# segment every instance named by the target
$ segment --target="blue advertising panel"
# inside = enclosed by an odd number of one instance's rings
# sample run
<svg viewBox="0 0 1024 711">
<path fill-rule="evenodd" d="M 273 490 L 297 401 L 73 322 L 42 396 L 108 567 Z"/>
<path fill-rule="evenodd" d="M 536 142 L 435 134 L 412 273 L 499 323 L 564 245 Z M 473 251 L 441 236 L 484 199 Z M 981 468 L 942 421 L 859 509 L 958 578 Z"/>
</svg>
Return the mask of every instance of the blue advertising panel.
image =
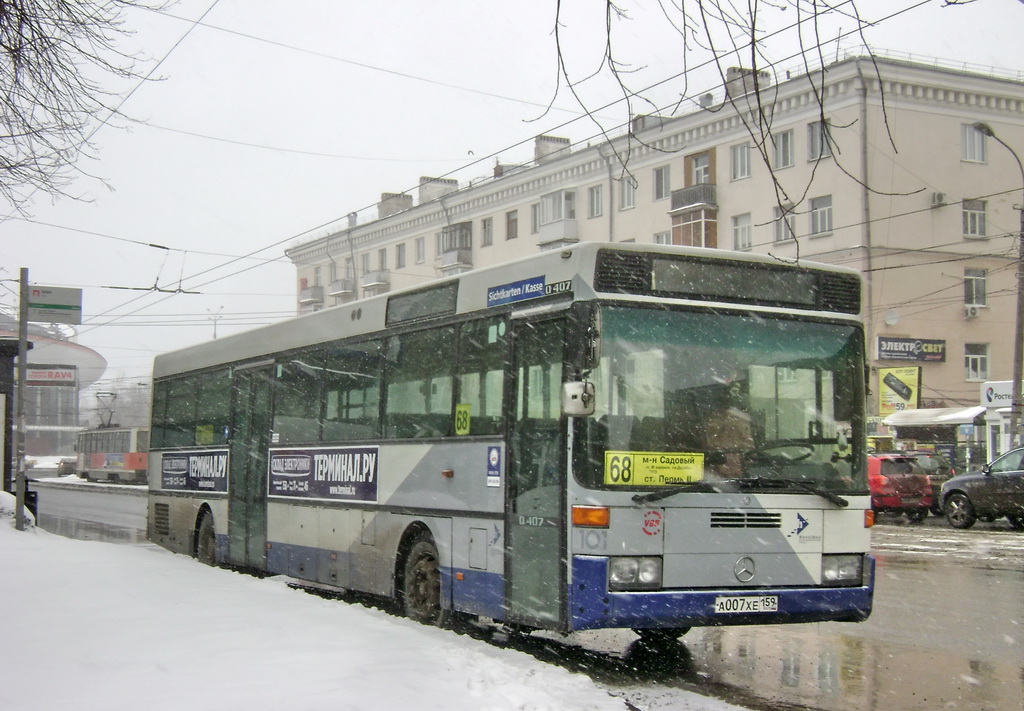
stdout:
<svg viewBox="0 0 1024 711">
<path fill-rule="evenodd" d="M 268 496 L 345 501 L 377 502 L 378 480 L 379 446 L 353 446 L 349 447 L 271 449 L 269 459 Z"/>
<path fill-rule="evenodd" d="M 487 292 L 487 306 L 491 307 L 548 296 L 555 294 L 563 294 L 572 292 L 572 282 L 568 280 L 550 284 L 546 284 L 546 277 L 542 275 L 489 288 Z"/>
<path fill-rule="evenodd" d="M 228 450 L 200 450 L 199 451 L 167 452 L 163 454 L 161 462 L 162 490 L 198 491 L 226 493 L 228 489 Z"/>
</svg>

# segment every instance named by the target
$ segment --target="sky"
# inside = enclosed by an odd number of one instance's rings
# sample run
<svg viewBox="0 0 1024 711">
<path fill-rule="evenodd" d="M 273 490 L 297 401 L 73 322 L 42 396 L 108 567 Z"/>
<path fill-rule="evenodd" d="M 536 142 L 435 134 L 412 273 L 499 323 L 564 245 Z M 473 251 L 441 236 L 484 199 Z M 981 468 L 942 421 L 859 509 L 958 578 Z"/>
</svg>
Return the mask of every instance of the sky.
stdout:
<svg viewBox="0 0 1024 711">
<path fill-rule="evenodd" d="M 554 0 L 461 2 L 457 0 L 362 2 L 347 0 L 180 0 L 161 13 L 136 9 L 125 15 L 124 50 L 137 55 L 149 81 L 119 85 L 122 117 L 99 117 L 89 156 L 79 160 L 68 197 L 33 194 L 23 213 L 0 204 L 0 309 L 16 309 L 18 269 L 27 267 L 32 284 L 82 288 L 84 324 L 77 330 L 79 342 L 98 351 L 109 363 L 99 390 L 118 378 L 147 379 L 154 355 L 295 315 L 297 277 L 284 249 L 326 233 L 350 212 L 371 220 L 381 193 L 414 190 L 421 176 L 454 177 L 462 183 L 492 174 L 494 162 L 519 163 L 530 160 L 534 135 L 551 134 L 585 142 L 621 125 L 630 113 L 666 111 L 718 87 L 718 75 L 700 41 L 681 38 L 658 3 L 618 0 L 629 17 L 612 20 L 612 51 L 636 97 L 627 104 L 601 61 L 604 43 L 602 2 L 563 0 L 558 36 L 567 73 L 578 84 L 576 97 L 558 77 Z M 898 57 L 1011 71 L 1024 68 L 1023 4 L 1017 0 L 981 0 L 948 7 L 940 0 L 860 0 L 854 7 L 874 26 L 857 35 L 850 2 L 821 26 L 822 52 L 812 63 L 833 59 L 865 43 Z M 787 3 L 761 4 L 767 61 L 782 71 L 801 67 L 796 8 Z M 732 38 L 716 30 L 715 48 L 729 47 Z"/>
<path fill-rule="evenodd" d="M 62 538 L 31 526 L 21 533 L 14 528 L 14 496 L 0 491 L 0 597 L 7 611 L 0 640 L 0 708 L 87 711 L 238 710 L 355 711 L 411 709 L 430 711 L 625 711 L 628 706 L 583 675 L 541 662 L 528 655 L 353 604 L 321 598 L 291 589 L 279 578 L 260 579 L 202 565 L 151 544 L 127 545 Z M 668 702 L 653 688 L 642 711 L 744 711 L 739 707 L 676 689 Z"/>
</svg>

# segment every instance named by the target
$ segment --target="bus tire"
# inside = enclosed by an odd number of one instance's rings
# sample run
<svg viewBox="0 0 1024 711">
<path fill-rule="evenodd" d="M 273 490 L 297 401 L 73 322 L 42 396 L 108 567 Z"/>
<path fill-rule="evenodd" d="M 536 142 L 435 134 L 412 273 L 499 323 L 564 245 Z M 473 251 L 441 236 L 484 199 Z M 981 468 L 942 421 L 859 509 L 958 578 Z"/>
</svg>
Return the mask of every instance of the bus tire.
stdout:
<svg viewBox="0 0 1024 711">
<path fill-rule="evenodd" d="M 402 587 L 402 605 L 405 615 L 411 619 L 428 625 L 443 626 L 447 623 L 449 615 L 441 603 L 441 577 L 439 560 L 436 546 L 428 534 L 421 534 L 412 542 L 405 560 Z"/>
<path fill-rule="evenodd" d="M 212 566 L 216 566 L 216 543 L 214 522 L 213 515 L 208 512 L 204 512 L 201 517 L 196 534 L 195 556 L 198 561 L 206 565 Z"/>
</svg>

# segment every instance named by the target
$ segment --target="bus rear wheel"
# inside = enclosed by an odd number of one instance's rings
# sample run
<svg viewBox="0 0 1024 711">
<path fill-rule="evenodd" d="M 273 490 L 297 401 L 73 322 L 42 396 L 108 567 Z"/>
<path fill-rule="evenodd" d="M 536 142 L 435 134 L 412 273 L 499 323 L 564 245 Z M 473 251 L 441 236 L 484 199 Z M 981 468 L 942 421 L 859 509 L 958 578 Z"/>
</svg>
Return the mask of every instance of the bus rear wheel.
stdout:
<svg viewBox="0 0 1024 711">
<path fill-rule="evenodd" d="M 199 524 L 196 536 L 196 559 L 203 564 L 212 566 L 216 565 L 216 551 L 215 530 L 213 516 L 211 513 L 204 513 Z"/>
<path fill-rule="evenodd" d="M 405 561 L 402 590 L 402 601 L 405 614 L 409 618 L 425 624 L 443 626 L 447 623 L 448 616 L 441 603 L 441 579 L 440 566 L 436 546 L 429 536 L 421 535 L 412 544 L 406 557 Z"/>
</svg>

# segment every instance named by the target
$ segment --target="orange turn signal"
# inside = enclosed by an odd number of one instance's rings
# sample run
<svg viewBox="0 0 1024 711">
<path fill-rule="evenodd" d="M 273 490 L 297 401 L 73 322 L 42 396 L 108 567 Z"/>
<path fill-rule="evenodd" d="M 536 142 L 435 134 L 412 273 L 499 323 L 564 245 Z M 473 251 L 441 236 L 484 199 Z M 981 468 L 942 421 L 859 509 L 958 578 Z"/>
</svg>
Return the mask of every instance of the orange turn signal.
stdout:
<svg viewBox="0 0 1024 711">
<path fill-rule="evenodd" d="M 608 507 L 592 506 L 572 506 L 572 525 L 582 527 L 591 527 L 608 528 L 610 520 L 610 511 Z"/>
<path fill-rule="evenodd" d="M 865 509 L 864 512 L 864 527 L 867 528 L 873 527 L 875 520 L 875 513 L 873 509 Z"/>
</svg>

